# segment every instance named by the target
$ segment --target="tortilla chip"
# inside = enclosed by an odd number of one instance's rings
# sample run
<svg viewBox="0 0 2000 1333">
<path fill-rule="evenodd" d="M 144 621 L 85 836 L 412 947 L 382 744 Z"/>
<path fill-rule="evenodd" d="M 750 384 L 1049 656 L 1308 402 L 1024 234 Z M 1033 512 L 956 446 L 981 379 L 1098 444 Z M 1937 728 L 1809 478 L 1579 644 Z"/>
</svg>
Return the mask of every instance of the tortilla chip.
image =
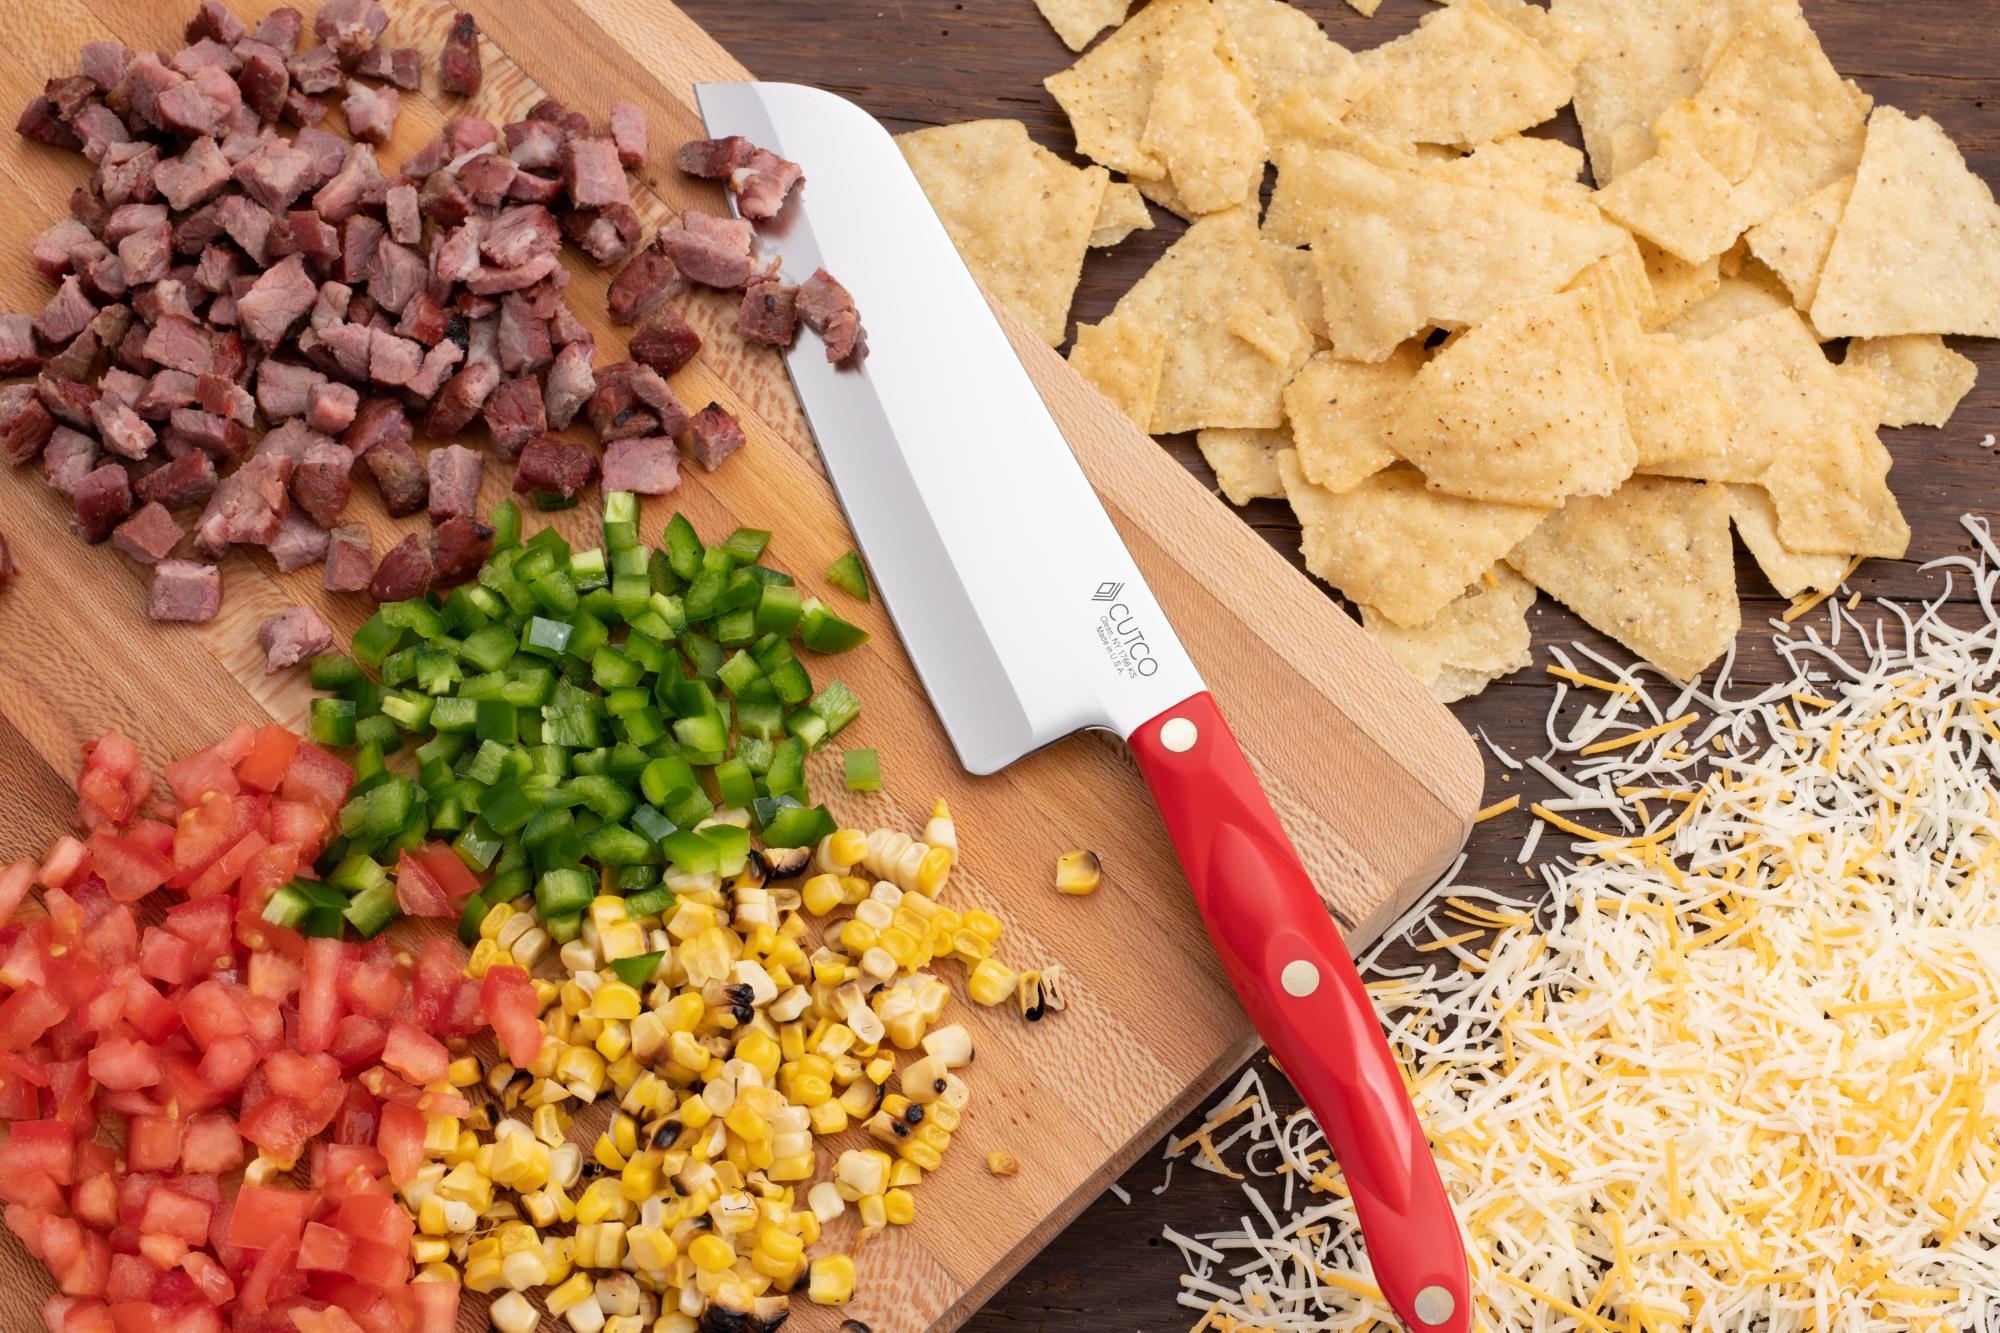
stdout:
<svg viewBox="0 0 2000 1333">
<path fill-rule="evenodd" d="M 1309 251 L 1268 241 L 1263 250 L 1265 260 L 1279 277 L 1292 301 L 1297 314 L 1318 344 L 1324 344 L 1328 338 L 1323 296 Z"/>
<path fill-rule="evenodd" d="M 1547 7 L 1524 0 L 1483 0 L 1494 16 L 1508 23 L 1544 50 L 1562 69 L 1574 71 L 1587 46 L 1582 36 L 1560 23 Z M 1463 0 L 1440 0 L 1446 4 L 1458 4 Z"/>
<path fill-rule="evenodd" d="M 1711 49 L 1734 27 L 1737 0 L 1551 0 L 1553 21 L 1580 39 L 1583 53 L 1576 69 L 1575 108 L 1596 179 L 1603 186 L 1653 153 L 1651 126 L 1666 108 L 1698 91 Z"/>
<path fill-rule="evenodd" d="M 1064 43 L 1073 51 L 1082 51 L 1099 32 L 1123 23 L 1131 0 L 1036 0 L 1037 7 Z"/>
<path fill-rule="evenodd" d="M 1129 418 L 1143 430 L 1148 428 L 1157 398 L 1166 348 L 1165 336 L 1158 330 L 1115 314 L 1097 325 L 1078 324 L 1075 342 L 1069 354 L 1069 365 L 1108 397 Z"/>
<path fill-rule="evenodd" d="M 1196 216 L 1237 206 L 1261 184 L 1266 151 L 1248 78 L 1210 7 L 1188 8 L 1161 33 L 1154 49 L 1157 71 L 1139 148 L 1163 165 L 1185 216 Z"/>
<path fill-rule="evenodd" d="M 1264 245 L 1248 212 L 1233 210 L 1201 219 L 1121 298 L 1113 314 L 1159 331 L 1166 339 L 1165 362 L 1149 429 L 1156 434 L 1216 427 L 1275 428 L 1283 424 L 1281 391 L 1311 350 L 1311 335 L 1299 318 L 1281 280 L 1264 260 Z M 1259 331 L 1259 347 L 1242 340 L 1231 328 Z M 1273 350 L 1286 352 L 1282 359 L 1273 359 Z"/>
<path fill-rule="evenodd" d="M 1285 409 L 1297 447 L 1299 469 L 1310 483 L 1337 493 L 1348 491 L 1397 460 L 1385 438 L 1386 414 L 1423 367 L 1425 355 L 1420 339 L 1400 346 L 1387 360 L 1377 363 L 1343 361 L 1323 352 L 1310 359 L 1284 391 Z"/>
<path fill-rule="evenodd" d="M 1798 448 L 1809 451 L 1847 425 L 1873 424 L 1879 413 L 1879 387 L 1872 402 L 1827 359 L 1801 317 L 1787 306 L 1735 323 L 1706 339 L 1686 344 L 1719 384 L 1736 422 L 1720 451 L 1701 456 L 1692 450 L 1671 460 L 1652 460 L 1651 471 L 1730 482 L 1757 483 L 1780 455 Z"/>
<path fill-rule="evenodd" d="M 1440 702 L 1451 703 L 1478 693 L 1493 680 L 1531 664 L 1531 640 L 1526 614 L 1536 597 L 1536 589 L 1504 564 L 1497 564 L 1429 622 L 1417 627 L 1399 626 L 1368 605 L 1360 607 L 1363 626 L 1397 662 L 1423 682 Z"/>
<path fill-rule="evenodd" d="M 1628 234 L 1620 246 L 1604 257 L 1585 267 L 1569 285 L 1573 287 L 1589 285 L 1596 289 L 1602 302 L 1600 313 L 1606 320 L 1607 333 L 1611 334 L 1615 344 L 1626 332 L 1613 324 L 1629 319 L 1636 328 L 1641 328 L 1654 300 L 1651 281 L 1637 239 Z"/>
<path fill-rule="evenodd" d="M 1424 165 L 1424 170 L 1461 185 L 1477 185 L 1523 193 L 1549 191 L 1572 200 L 1589 197 L 1590 192 L 1580 179 L 1585 159 L 1580 151 L 1562 141 L 1531 135 L 1519 135 L 1482 145 L 1467 155 Z"/>
<path fill-rule="evenodd" d="M 1308 13 L 1281 0 L 1215 0 L 1216 13 L 1232 40 L 1238 57 L 1251 80 L 1260 121 L 1295 93 L 1312 98 L 1331 116 L 1343 116 L 1369 88 L 1371 80 L 1351 53 L 1327 35 Z"/>
<path fill-rule="evenodd" d="M 1571 97 L 1574 85 L 1570 71 L 1512 25 L 1497 17 L 1483 0 L 1464 0 L 1424 16 L 1416 30 L 1361 55 L 1360 62 L 1377 80 L 1347 116 L 1355 126 L 1389 140 L 1471 146 L 1502 138 L 1550 119 Z"/>
<path fill-rule="evenodd" d="M 1260 119 L 1265 128 L 1269 148 L 1275 160 L 1283 147 L 1328 148 L 1348 152 L 1388 169 L 1415 170 L 1425 164 L 1411 144 L 1391 142 L 1351 125 L 1303 87 L 1292 90 L 1275 106 L 1260 105 Z"/>
<path fill-rule="evenodd" d="M 1538 508 L 1482 503 L 1431 492 L 1414 468 L 1396 467 L 1380 472 L 1350 491 L 1337 494 L 1308 482 L 1293 455 L 1280 455 L 1280 468 L 1287 496 L 1302 526 L 1302 553 L 1308 569 L 1359 604 L 1370 606 L 1395 624 L 1413 628 L 1431 621 L 1486 569 L 1528 535 L 1549 512 Z"/>
<path fill-rule="evenodd" d="M 1736 204 L 1745 226 L 1760 222 L 1856 168 L 1865 136 L 1865 106 L 1829 61 L 1795 0 L 1771 0 L 1752 7 L 1733 36 L 1719 48 L 1694 99 L 1696 113 L 1715 115 L 1728 111 L 1758 126 L 1754 163 L 1737 187 Z"/>
<path fill-rule="evenodd" d="M 1565 205 L 1549 195 L 1528 199 L 1504 190 L 1455 183 L 1426 172 L 1392 172 L 1339 150 L 1286 148 L 1280 151 L 1280 174 L 1265 234 L 1289 244 L 1312 243 L 1333 349 L 1348 360 L 1382 360 L 1399 344 L 1432 326 L 1473 324 L 1502 306 L 1556 291 L 1586 265 L 1621 246 L 1625 234 L 1586 204 Z"/>
<path fill-rule="evenodd" d="M 1069 306 L 1080 277 L 1083 258 L 1109 180 L 1102 168 L 1077 169 L 1031 141 L 1020 121 L 988 120 L 926 129 L 899 136 L 897 142 L 969 268 L 987 290 L 1008 304 L 1051 347 L 1063 342 Z"/>
<path fill-rule="evenodd" d="M 1978 370 L 1974 362 L 1951 349 L 1937 335 L 1902 335 L 1879 339 L 1857 339 L 1850 343 L 1842 367 L 1862 367 L 1873 373 L 1887 393 L 1879 424 L 1894 427 L 1913 425 L 1944 426 L 1975 382 Z"/>
<path fill-rule="evenodd" d="M 1734 409 L 1702 345 L 1659 334 L 1640 334 L 1630 342 L 1613 346 L 1628 423 L 1635 444 L 1638 471 L 1683 476 L 1674 461 L 1685 458 L 1713 459 L 1724 455 L 1735 424 Z"/>
<path fill-rule="evenodd" d="M 1720 286 L 1719 257 L 1713 257 L 1699 264 L 1690 265 L 1648 241 L 1637 239 L 1636 245 L 1648 277 L 1652 301 L 1640 319 L 1646 329 L 1658 329 L 1716 292 Z"/>
<path fill-rule="evenodd" d="M 1760 478 L 1776 509 L 1778 537 L 1788 549 L 1803 554 L 1829 554 L 1900 558 L 1906 553 L 1911 532 L 1886 481 L 1892 459 L 1871 426 L 1849 421 L 1822 432 L 1808 445 L 1784 450 Z"/>
<path fill-rule="evenodd" d="M 1732 184 L 1742 180 L 1754 166 L 1758 139 L 1757 123 L 1732 108 L 1683 99 L 1665 109 L 1651 127 L 1660 154 L 1691 153 L 1701 158 Z"/>
<path fill-rule="evenodd" d="M 1466 331 L 1426 363 L 1386 417 L 1385 441 L 1397 454 L 1418 466 L 1433 489 L 1481 501 L 1554 508 L 1573 495 L 1607 495 L 1631 474 L 1637 460 L 1594 291 L 1574 290 L 1506 307 Z"/>
<path fill-rule="evenodd" d="M 1728 179 L 1703 157 L 1691 152 L 1663 151 L 1621 176 L 1595 194 L 1596 203 L 1605 213 L 1688 264 L 1697 264 L 1728 249 L 1742 228 L 1733 201 L 1733 189 Z"/>
<path fill-rule="evenodd" d="M 1789 599 L 1810 591 L 1830 592 L 1840 585 L 1850 562 L 1849 557 L 1837 554 L 1801 554 L 1788 550 L 1778 538 L 1776 511 L 1767 492 L 1758 485 L 1729 485 L 1727 489 L 1737 533 L 1779 596 Z"/>
<path fill-rule="evenodd" d="M 1845 176 L 1826 185 L 1746 232 L 1750 252 L 1777 275 L 1791 294 L 1796 308 L 1810 310 L 1833 239 L 1854 186 L 1854 176 Z"/>
<path fill-rule="evenodd" d="M 1379 8 L 1381 0 L 1347 0 L 1348 5 L 1364 17 L 1372 17 Z"/>
<path fill-rule="evenodd" d="M 1164 38 L 1190 13 L 1200 21 L 1210 17 L 1209 0 L 1153 0 L 1108 38 L 1068 68 L 1044 80 L 1044 84 L 1069 117 L 1079 152 L 1090 159 L 1134 178 L 1165 178 L 1166 166 L 1141 146 L 1159 63 L 1158 50 Z"/>
<path fill-rule="evenodd" d="M 1127 182 L 1111 182 L 1107 188 L 1088 241 L 1089 248 L 1106 248 L 1117 245 L 1134 231 L 1150 229 L 1154 224 L 1143 197 L 1136 187 Z"/>
<path fill-rule="evenodd" d="M 1610 496 L 1576 498 L 1546 520 L 1508 556 L 1508 563 L 1595 628 L 1682 680 L 1692 678 L 1728 651 L 1740 626 L 1727 493 L 1721 486 L 1636 475 Z"/>
<path fill-rule="evenodd" d="M 2000 335 L 2000 209 L 1986 183 L 1969 170 L 1951 139 L 1927 116 L 1912 120 L 1892 107 L 1881 107 L 1871 118 L 1855 187 L 1839 223 L 1812 305 L 1813 322 L 1828 335 L 1877 337 L 1916 333 Z"/>
<path fill-rule="evenodd" d="M 1742 267 L 1736 277 L 1719 277 L 1716 288 L 1709 296 L 1689 307 L 1662 327 L 1664 331 L 1685 339 L 1707 338 L 1746 320 L 1756 319 L 1775 311 L 1790 311 L 1794 309 L 1789 292 L 1779 278 L 1754 260 Z M 1817 341 L 1822 340 L 1808 323 L 1807 328 Z"/>
<path fill-rule="evenodd" d="M 1204 458 L 1215 473 L 1223 495 L 1233 505 L 1241 506 L 1256 499 L 1283 498 L 1285 493 L 1279 471 L 1278 456 L 1294 446 L 1288 430 L 1211 429 L 1197 432 L 1197 444 Z"/>
</svg>

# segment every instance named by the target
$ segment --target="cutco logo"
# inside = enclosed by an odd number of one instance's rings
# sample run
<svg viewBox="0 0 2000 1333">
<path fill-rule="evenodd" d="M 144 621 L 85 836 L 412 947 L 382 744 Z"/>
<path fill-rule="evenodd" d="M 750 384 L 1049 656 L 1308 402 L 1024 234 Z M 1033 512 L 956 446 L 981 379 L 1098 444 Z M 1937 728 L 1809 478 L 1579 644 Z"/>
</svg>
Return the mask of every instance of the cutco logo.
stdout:
<svg viewBox="0 0 2000 1333">
<path fill-rule="evenodd" d="M 1125 585 L 1118 582 L 1105 582 L 1099 584 L 1091 599 L 1095 603 L 1110 603 L 1097 621 L 1097 634 L 1114 669 L 1128 678 L 1149 677 L 1157 673 L 1159 664 L 1131 608 L 1119 599 Z"/>
</svg>

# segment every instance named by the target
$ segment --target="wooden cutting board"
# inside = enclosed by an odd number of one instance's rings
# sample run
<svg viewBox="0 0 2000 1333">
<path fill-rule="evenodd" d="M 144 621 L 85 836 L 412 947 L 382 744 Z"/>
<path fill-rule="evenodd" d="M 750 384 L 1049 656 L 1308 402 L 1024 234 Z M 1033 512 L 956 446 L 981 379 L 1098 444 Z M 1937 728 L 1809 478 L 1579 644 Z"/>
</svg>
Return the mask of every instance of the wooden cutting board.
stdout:
<svg viewBox="0 0 2000 1333">
<path fill-rule="evenodd" d="M 792 1326 L 817 1331 L 854 1317 L 880 1333 L 955 1326 L 1257 1044 L 1214 960 L 1145 790 L 1120 743 L 1101 735 L 1072 738 L 985 780 L 963 774 L 884 615 L 869 606 L 858 617 L 876 637 L 863 651 L 813 664 L 818 679 L 845 678 L 866 702 L 851 740 L 881 749 L 888 790 L 865 798 L 842 791 L 835 757 L 817 757 L 811 777 L 847 822 L 919 830 L 934 797 L 950 800 L 964 849 L 951 900 L 990 908 L 1010 924 L 1000 954 L 1017 965 L 1062 961 L 1073 981 L 1068 1011 L 1028 1027 L 1009 1009 L 956 1009 L 978 1034 L 972 1105 L 944 1168 L 918 1190 L 919 1218 L 863 1248 L 859 1297 L 839 1314 L 798 1302 Z M 1467 735 L 1315 588 L 1003 311 L 1010 335 L 1239 735 L 1351 942 L 1372 940 L 1450 862 L 1481 793 L 1481 768 Z M 35 854 L 70 824 L 79 745 L 111 728 L 133 736 L 156 765 L 248 720 L 303 724 L 311 693 L 301 671 L 266 678 L 254 634 L 260 619 L 295 603 L 313 603 L 345 634 L 372 610 L 364 597 L 323 593 L 317 569 L 281 576 L 259 552 L 226 560 L 224 615 L 206 627 L 153 626 L 143 615 L 145 572 L 107 547 L 87 548 L 69 532 L 70 508 L 29 468 L 0 480 L 0 523 L 22 570 L 0 602 L 0 859 Z M 613 97 L 638 102 L 648 113 L 653 149 L 635 200 L 649 234 L 689 205 L 722 212 L 720 192 L 671 170 L 672 147 L 701 133 L 691 83 L 751 76 L 685 16 L 660 0 L 473 0 L 485 36 L 486 87 L 472 104 L 435 93 L 434 60 L 453 9 L 423 0 L 391 0 L 390 42 L 426 52 L 425 94 L 405 94 L 389 166 L 427 141 L 448 114 L 513 119 L 548 94 L 601 119 Z M 743 418 L 752 443 L 713 477 L 691 468 L 678 494 L 646 503 L 643 532 L 650 541 L 678 507 L 712 540 L 739 524 L 776 530 L 770 559 L 811 583 L 851 542 L 776 354 L 733 337 L 734 303 L 711 292 L 681 302 L 708 345 L 673 385 L 690 404 L 716 400 Z M 82 42 L 114 36 L 136 47 L 177 48 L 193 0 L 41 0 L 12 8 L 0 60 L 0 109 L 21 106 L 52 75 L 73 72 Z M 11 185 L 0 205 L 0 308 L 36 311 L 51 293 L 26 260 L 26 239 L 63 215 L 68 191 L 87 176 L 82 158 L 2 136 L 0 169 Z M 51 1287 L 41 1268 L 0 1232 L 0 1328 L 27 1333 Z M 625 337 L 603 319 L 608 275 L 569 253 L 571 305 L 598 334 L 600 363 L 622 356 Z M 1065 899 L 1050 888 L 1054 856 L 1072 847 L 1101 853 L 1107 882 L 1093 898 Z M 374 529 L 378 554 L 423 520 L 389 521 L 364 483 L 349 513 Z M 594 498 L 557 521 L 570 537 L 590 534 Z M 993 1178 L 983 1165 L 992 1148 L 1020 1158 L 1018 1177 Z M 499 501 L 508 479 L 493 468 L 483 500 Z M 237 12 L 254 19 L 272 0 L 238 0 Z"/>
</svg>

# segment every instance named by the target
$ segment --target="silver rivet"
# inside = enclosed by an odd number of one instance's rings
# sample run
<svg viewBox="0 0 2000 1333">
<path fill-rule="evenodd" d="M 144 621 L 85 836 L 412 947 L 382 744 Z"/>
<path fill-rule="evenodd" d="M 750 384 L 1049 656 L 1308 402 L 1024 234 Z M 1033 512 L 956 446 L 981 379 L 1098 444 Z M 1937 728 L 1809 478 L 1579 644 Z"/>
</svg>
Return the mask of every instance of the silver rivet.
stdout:
<svg viewBox="0 0 2000 1333">
<path fill-rule="evenodd" d="M 1287 964 L 1282 970 L 1280 979 L 1283 989 L 1291 996 L 1301 998 L 1311 995 L 1318 989 L 1321 974 L 1315 964 L 1306 959 L 1298 959 Z"/>
<path fill-rule="evenodd" d="M 1442 1324 L 1453 1316 L 1456 1306 L 1455 1301 L 1450 1292 L 1441 1286 L 1432 1285 L 1422 1288 L 1416 1295 L 1413 1306 L 1414 1312 L 1420 1321 L 1429 1325 Z"/>
<path fill-rule="evenodd" d="M 1191 749 L 1198 739 L 1198 729 L 1192 721 L 1183 717 L 1173 717 L 1163 724 L 1160 733 L 1161 743 L 1169 750 L 1176 753 L 1183 753 Z"/>
</svg>

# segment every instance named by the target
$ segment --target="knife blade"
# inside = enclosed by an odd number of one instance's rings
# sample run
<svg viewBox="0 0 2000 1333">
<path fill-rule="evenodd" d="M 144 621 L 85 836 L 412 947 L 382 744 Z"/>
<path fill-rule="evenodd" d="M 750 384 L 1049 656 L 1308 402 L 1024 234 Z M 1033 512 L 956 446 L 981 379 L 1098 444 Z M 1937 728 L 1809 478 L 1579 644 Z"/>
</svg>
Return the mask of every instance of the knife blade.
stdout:
<svg viewBox="0 0 2000 1333">
<path fill-rule="evenodd" d="M 1127 740 L 1154 794 L 1215 946 L 1249 1015 L 1325 1128 L 1357 1205 L 1378 1285 L 1401 1319 L 1423 1333 L 1455 1333 L 1470 1326 L 1469 1282 L 1460 1231 L 1362 983 L 1332 921 L 1205 685 L 891 136 L 867 113 L 837 96 L 797 84 L 697 84 L 696 100 L 711 136 L 740 135 L 803 166 L 807 183 L 759 233 L 793 283 L 824 267 L 852 293 L 867 331 L 869 355 L 859 368 L 829 364 L 810 334 L 784 357 L 829 474 L 894 623 L 964 767 L 985 775 L 1082 728 L 1110 729 Z"/>
</svg>

